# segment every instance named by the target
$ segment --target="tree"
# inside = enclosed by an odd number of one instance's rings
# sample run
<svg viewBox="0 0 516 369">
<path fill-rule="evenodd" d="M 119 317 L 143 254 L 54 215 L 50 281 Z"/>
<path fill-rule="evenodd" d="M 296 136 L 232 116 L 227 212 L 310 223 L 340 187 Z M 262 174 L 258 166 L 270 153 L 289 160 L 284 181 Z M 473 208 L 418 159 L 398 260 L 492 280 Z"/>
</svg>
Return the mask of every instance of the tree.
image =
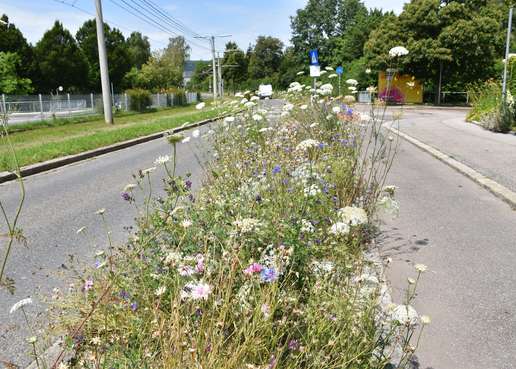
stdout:
<svg viewBox="0 0 516 369">
<path fill-rule="evenodd" d="M 150 59 L 151 55 L 151 51 L 150 44 L 149 40 L 147 36 L 142 36 L 141 32 L 132 32 L 131 35 L 127 38 L 128 51 L 131 62 L 131 66 L 140 69 L 142 65 Z"/>
<path fill-rule="evenodd" d="M 248 77 L 247 73 L 248 63 L 246 56 L 243 50 L 239 49 L 237 44 L 233 42 L 228 42 L 226 45 L 223 62 L 223 70 L 222 72 L 224 81 L 226 81 L 227 85 L 235 92 L 239 85 L 246 80 Z"/>
<path fill-rule="evenodd" d="M 4 14 L 0 19 L 7 24 L 0 23 L 0 52 L 11 52 L 15 53 L 19 56 L 20 60 L 16 67 L 17 76 L 18 75 L 25 78 L 32 78 L 34 71 L 32 67 L 33 65 L 33 51 L 31 46 L 27 41 L 20 30 L 18 30 L 14 24 L 9 22 L 8 16 Z"/>
<path fill-rule="evenodd" d="M 254 79 L 271 78 L 279 69 L 283 53 L 283 43 L 278 39 L 273 37 L 259 36 L 256 44 L 250 57 L 248 70 L 249 74 L 249 77 Z"/>
<path fill-rule="evenodd" d="M 33 91 L 31 84 L 31 80 L 27 78 L 22 78 L 17 75 L 17 68 L 21 61 L 21 58 L 16 53 L 8 52 L 0 52 L 0 93 L 11 94 L 21 94 L 19 95 L 27 94 Z"/>
<path fill-rule="evenodd" d="M 365 46 L 365 53 L 369 63 L 377 70 L 384 70 L 391 62 L 387 51 L 394 46 L 403 45 L 411 52 L 401 60 L 401 69 L 427 82 L 436 89 L 439 84 L 439 80 L 442 70 L 443 82 L 456 85 L 458 81 L 463 87 L 466 83 L 494 76 L 495 59 L 502 54 L 503 44 L 503 7 L 494 2 L 486 2 L 485 6 L 474 10 L 468 2 L 455 2 L 443 3 L 439 0 L 413 0 L 406 5 L 399 17 L 392 16 L 386 17 L 379 28 L 372 32 Z"/>
<path fill-rule="evenodd" d="M 123 79 L 127 72 L 131 69 L 132 63 L 128 45 L 122 33 L 116 28 L 111 29 L 108 24 L 104 24 L 104 30 L 107 54 L 110 80 L 113 84 L 115 88 L 120 88 Z M 101 85 L 97 37 L 95 20 L 87 20 L 77 32 L 76 36 L 77 42 L 88 62 L 88 80 L 90 89 L 99 91 Z"/>
<path fill-rule="evenodd" d="M 212 63 L 207 61 L 200 61 L 196 63 L 195 69 L 188 88 L 199 91 L 208 91 L 211 85 L 212 73 L 211 71 L 212 67 Z"/>
<path fill-rule="evenodd" d="M 53 27 L 44 34 L 42 38 L 36 45 L 34 50 L 34 54 L 39 70 L 39 78 L 36 82 L 39 91 L 48 93 L 54 90 L 59 86 L 63 86 L 68 91 L 77 92 L 86 90 L 88 86 L 87 73 L 88 75 L 88 64 L 86 59 L 70 32 L 63 27 L 62 23 L 56 21 Z"/>
<path fill-rule="evenodd" d="M 142 65 L 141 71 L 134 68 L 126 75 L 126 81 L 133 87 L 138 87 L 156 91 L 168 89 L 172 87 L 181 87 L 183 84 L 183 73 L 185 61 L 189 58 L 190 48 L 183 37 L 179 36 L 170 39 L 167 48 L 154 52 L 148 62 Z"/>
</svg>

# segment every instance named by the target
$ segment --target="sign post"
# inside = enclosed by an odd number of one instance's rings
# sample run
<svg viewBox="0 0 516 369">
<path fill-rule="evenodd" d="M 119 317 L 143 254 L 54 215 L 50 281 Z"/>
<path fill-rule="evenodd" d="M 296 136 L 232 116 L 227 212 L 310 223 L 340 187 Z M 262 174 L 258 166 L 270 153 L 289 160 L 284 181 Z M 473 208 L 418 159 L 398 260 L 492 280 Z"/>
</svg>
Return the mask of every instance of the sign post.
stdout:
<svg viewBox="0 0 516 369">
<path fill-rule="evenodd" d="M 320 68 L 318 50 L 316 49 L 312 49 L 314 50 L 310 50 L 309 54 L 310 62 L 310 76 L 314 78 L 313 84 L 312 103 L 313 104 L 316 88 L 317 90 L 317 79 L 320 75 Z"/>
<path fill-rule="evenodd" d="M 344 70 L 342 66 L 338 66 L 336 69 L 336 72 L 338 76 L 338 94 L 340 97 L 341 93 L 341 81 Z"/>
</svg>

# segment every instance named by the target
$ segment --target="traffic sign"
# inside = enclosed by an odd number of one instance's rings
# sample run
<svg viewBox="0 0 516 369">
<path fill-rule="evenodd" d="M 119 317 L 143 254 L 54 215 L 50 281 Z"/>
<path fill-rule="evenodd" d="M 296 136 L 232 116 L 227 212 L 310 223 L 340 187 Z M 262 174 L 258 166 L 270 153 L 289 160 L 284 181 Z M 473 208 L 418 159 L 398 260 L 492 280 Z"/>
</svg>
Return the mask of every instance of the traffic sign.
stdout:
<svg viewBox="0 0 516 369">
<path fill-rule="evenodd" d="M 316 65 L 311 65 L 310 68 L 310 77 L 320 77 L 320 66 Z"/>
<path fill-rule="evenodd" d="M 316 49 L 312 49 L 314 50 L 310 50 L 309 54 L 310 58 L 310 65 L 313 66 L 318 66 L 319 64 L 319 59 L 318 50 Z"/>
<path fill-rule="evenodd" d="M 339 76 L 343 74 L 344 72 L 344 70 L 342 66 L 338 66 L 336 69 L 336 72 Z"/>
</svg>

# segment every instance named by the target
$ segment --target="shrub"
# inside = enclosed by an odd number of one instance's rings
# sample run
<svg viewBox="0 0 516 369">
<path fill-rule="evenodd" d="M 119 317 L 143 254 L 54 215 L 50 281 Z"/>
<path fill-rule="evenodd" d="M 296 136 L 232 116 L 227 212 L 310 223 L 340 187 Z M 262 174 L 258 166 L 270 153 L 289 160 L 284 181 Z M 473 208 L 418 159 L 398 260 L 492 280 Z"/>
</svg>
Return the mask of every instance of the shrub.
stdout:
<svg viewBox="0 0 516 369">
<path fill-rule="evenodd" d="M 152 98 L 150 92 L 146 90 L 142 89 L 131 89 L 126 91 L 128 95 L 129 99 L 129 106 L 130 110 L 139 112 L 143 112 L 147 110 L 152 104 Z"/>
<path fill-rule="evenodd" d="M 487 129 L 497 132 L 506 132 L 510 131 L 512 126 L 514 126 L 516 113 L 514 104 L 514 100 L 509 90 L 507 91 L 506 105 L 503 101 L 501 84 L 498 81 L 490 80 L 489 81 L 472 85 L 468 90 L 470 101 L 472 105 L 472 109 L 468 115 L 468 120 L 473 121 L 478 121 Z"/>
</svg>

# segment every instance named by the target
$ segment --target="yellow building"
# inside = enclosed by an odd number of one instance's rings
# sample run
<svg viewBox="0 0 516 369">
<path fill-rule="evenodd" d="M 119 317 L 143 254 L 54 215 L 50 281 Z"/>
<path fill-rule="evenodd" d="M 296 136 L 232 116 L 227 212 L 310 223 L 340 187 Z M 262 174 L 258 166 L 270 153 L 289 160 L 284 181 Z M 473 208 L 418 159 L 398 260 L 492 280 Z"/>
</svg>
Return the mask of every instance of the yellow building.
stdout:
<svg viewBox="0 0 516 369">
<path fill-rule="evenodd" d="M 421 82 L 409 75 L 400 75 L 396 73 L 392 79 L 392 82 L 389 87 L 389 91 L 387 91 L 388 84 L 386 74 L 385 72 L 379 72 L 378 96 L 381 100 L 387 98 L 388 101 L 399 103 L 423 103 L 423 86 Z"/>
</svg>

